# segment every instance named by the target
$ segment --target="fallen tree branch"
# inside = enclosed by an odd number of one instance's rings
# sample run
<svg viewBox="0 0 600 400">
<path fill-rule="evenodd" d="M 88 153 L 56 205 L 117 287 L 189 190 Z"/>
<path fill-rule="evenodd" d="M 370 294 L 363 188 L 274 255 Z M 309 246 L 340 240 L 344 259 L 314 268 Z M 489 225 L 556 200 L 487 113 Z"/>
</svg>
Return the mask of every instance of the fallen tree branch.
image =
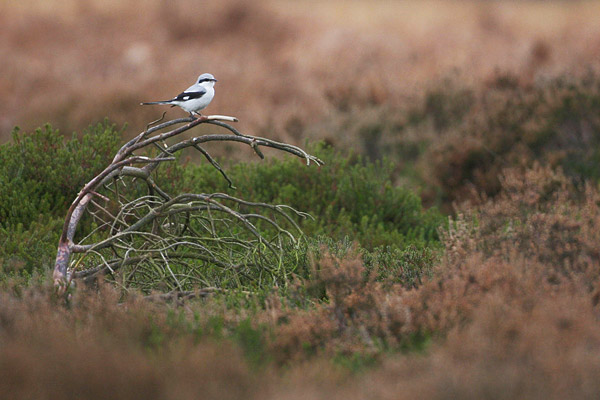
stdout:
<svg viewBox="0 0 600 400">
<path fill-rule="evenodd" d="M 235 142 L 247 145 L 260 157 L 265 158 L 259 147 L 268 147 L 303 158 L 308 165 L 312 162 L 320 166 L 323 162 L 296 146 L 268 139 L 244 134 L 225 122 L 237 122 L 237 118 L 220 115 L 181 118 L 164 122 L 164 113 L 161 118 L 149 124 L 145 130 L 127 142 L 118 150 L 110 164 L 84 186 L 68 209 L 58 246 L 53 276 L 55 286 L 59 292 L 64 292 L 72 279 L 92 280 L 100 274 L 121 274 L 122 286 L 142 282 L 150 286 L 162 281 L 166 282 L 169 289 L 185 293 L 184 286 L 209 280 L 204 274 L 213 267 L 234 271 L 245 277 L 252 275 L 251 268 L 262 268 L 266 274 L 273 273 L 267 261 L 270 257 L 282 257 L 285 243 L 296 243 L 295 236 L 284 226 L 290 226 L 299 233 L 300 229 L 293 217 L 307 218 L 307 214 L 299 212 L 283 205 L 277 206 L 244 200 L 222 193 L 208 194 L 196 193 L 170 194 L 157 185 L 151 174 L 162 164 L 174 161 L 177 152 L 189 147 L 199 150 L 208 162 L 219 172 L 233 189 L 233 183 L 221 167 L 201 144 L 211 142 Z M 225 129 L 230 133 L 214 133 L 178 140 L 178 136 L 201 124 L 206 124 Z M 79 240 L 75 237 L 83 217 L 87 212 L 98 225 Z M 145 182 L 148 194 L 140 195 L 135 192 L 136 182 Z M 159 155 L 149 156 L 139 154 L 157 146 Z"/>
</svg>

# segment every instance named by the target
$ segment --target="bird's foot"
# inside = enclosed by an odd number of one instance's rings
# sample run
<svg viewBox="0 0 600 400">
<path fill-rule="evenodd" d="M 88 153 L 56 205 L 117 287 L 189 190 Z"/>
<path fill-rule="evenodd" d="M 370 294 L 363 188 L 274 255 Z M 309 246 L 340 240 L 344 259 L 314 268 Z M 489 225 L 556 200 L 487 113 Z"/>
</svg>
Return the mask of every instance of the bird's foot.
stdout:
<svg viewBox="0 0 600 400">
<path fill-rule="evenodd" d="M 192 113 L 196 115 L 191 115 L 196 119 L 201 119 L 206 120 L 210 119 L 206 116 L 205 116 L 198 112 L 194 112 Z"/>
</svg>

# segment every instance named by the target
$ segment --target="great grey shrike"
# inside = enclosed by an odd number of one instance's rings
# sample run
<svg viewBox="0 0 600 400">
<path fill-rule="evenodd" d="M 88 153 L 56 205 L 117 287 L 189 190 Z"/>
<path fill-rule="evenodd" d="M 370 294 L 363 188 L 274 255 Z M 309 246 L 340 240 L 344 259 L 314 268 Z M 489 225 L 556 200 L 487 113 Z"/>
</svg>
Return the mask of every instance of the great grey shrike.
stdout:
<svg viewBox="0 0 600 400">
<path fill-rule="evenodd" d="M 194 84 L 178 95 L 170 100 L 163 101 L 145 102 L 141 103 L 141 105 L 157 105 L 155 104 L 165 105 L 178 106 L 187 112 L 193 117 L 196 114 L 200 115 L 199 111 L 207 107 L 212 100 L 215 94 L 214 87 L 216 80 L 212 74 L 208 73 L 201 74 Z"/>
</svg>

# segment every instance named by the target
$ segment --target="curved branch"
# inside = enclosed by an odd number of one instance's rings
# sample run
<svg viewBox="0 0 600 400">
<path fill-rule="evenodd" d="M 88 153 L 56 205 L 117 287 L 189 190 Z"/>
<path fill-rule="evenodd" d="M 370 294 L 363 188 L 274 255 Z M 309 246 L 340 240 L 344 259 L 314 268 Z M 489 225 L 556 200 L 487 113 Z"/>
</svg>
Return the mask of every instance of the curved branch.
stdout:
<svg viewBox="0 0 600 400">
<path fill-rule="evenodd" d="M 58 247 L 53 276 L 55 285 L 61 291 L 66 290 L 65 284 L 69 281 L 69 265 L 72 253 L 101 254 L 97 252 L 109 249 L 118 257 L 118 267 L 135 264 L 148 257 L 149 251 L 158 251 L 156 260 L 165 264 L 169 273 L 181 289 L 180 282 L 168 265 L 168 259 L 175 256 L 171 251 L 181 246 L 191 246 L 206 252 L 207 256 L 199 257 L 216 265 L 226 265 L 206 247 L 195 241 L 199 239 L 214 243 L 217 248 L 243 244 L 234 234 L 229 240 L 226 235 L 219 238 L 214 224 L 219 224 L 224 232 L 231 231 L 233 223 L 238 223 L 255 238 L 251 247 L 244 245 L 239 248 L 250 253 L 243 257 L 262 257 L 260 250 L 255 255 L 251 253 L 252 246 L 260 244 L 276 255 L 279 251 L 248 219 L 255 218 L 275 227 L 277 233 L 295 239 L 291 233 L 279 225 L 279 221 L 257 213 L 243 214 L 224 204 L 228 202 L 249 207 L 262 208 L 280 216 L 300 232 L 300 227 L 284 210 L 292 210 L 296 216 L 305 217 L 307 215 L 290 208 L 246 201 L 222 193 L 210 194 L 184 194 L 173 197 L 158 186 L 152 177 L 152 172 L 162 163 L 175 160 L 175 153 L 189 147 L 196 148 L 233 188 L 233 183 L 222 168 L 200 144 L 218 141 L 238 142 L 248 145 L 263 159 L 260 147 L 270 147 L 305 159 L 308 166 L 312 162 L 321 166 L 322 161 L 296 146 L 268 139 L 244 134 L 224 121 L 237 122 L 237 118 L 219 115 L 181 118 L 160 123 L 165 114 L 161 118 L 148 124 L 145 130 L 127 142 L 118 150 L 110 164 L 83 187 L 67 211 Z M 227 129 L 230 134 L 211 134 L 198 136 L 168 144 L 166 140 L 172 139 L 203 123 Z M 91 244 L 75 243 L 74 238 L 78 225 L 86 211 L 101 224 L 86 235 L 84 241 L 96 238 L 96 242 Z M 145 196 L 129 201 L 121 192 L 120 185 L 126 192 L 125 177 L 144 181 L 151 196 Z M 77 271 L 72 275 L 78 278 L 92 276 L 106 269 L 114 270 L 112 262 L 104 262 L 88 272 Z M 152 158 L 134 154 L 155 145 L 161 148 L 158 156 Z M 191 241 L 178 239 L 175 235 L 182 235 L 186 230 L 197 237 Z M 195 228 L 211 232 L 210 237 L 201 238 Z M 170 242 L 168 246 L 157 249 L 153 245 L 166 240 Z M 98 196 L 106 203 L 91 202 L 93 196 Z M 114 200 L 98 192 L 104 188 Z M 141 247 L 131 247 L 135 239 L 141 243 Z M 165 225 L 158 218 L 168 217 Z M 182 124 L 183 125 L 165 132 L 161 131 Z M 94 203 L 94 212 L 86 209 Z M 162 225 L 176 227 L 165 229 Z M 152 231 L 145 231 L 150 224 Z M 135 164 L 147 164 L 137 168 Z M 217 212 L 223 216 L 210 214 Z M 97 239 L 107 234 L 104 239 Z"/>
</svg>

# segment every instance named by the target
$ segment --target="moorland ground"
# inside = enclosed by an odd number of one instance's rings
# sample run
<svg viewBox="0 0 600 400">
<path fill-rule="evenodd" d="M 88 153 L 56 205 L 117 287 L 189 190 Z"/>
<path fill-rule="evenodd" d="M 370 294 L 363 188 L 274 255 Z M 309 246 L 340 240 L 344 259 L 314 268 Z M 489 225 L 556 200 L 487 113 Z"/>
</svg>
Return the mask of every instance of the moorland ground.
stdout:
<svg viewBox="0 0 600 400">
<path fill-rule="evenodd" d="M 30 0 L 0 4 L 3 40 L 0 46 L 0 241 L 0 392 L 13 398 L 303 398 L 494 398 L 596 398 L 600 390 L 599 260 L 600 176 L 600 23 L 597 2 L 343 2 L 287 1 L 198 3 L 194 1 L 137 3 L 126 1 L 46 2 Z M 138 106 L 139 102 L 171 96 L 196 77 L 199 67 L 218 76 L 217 96 L 207 111 L 238 116 L 244 131 L 306 146 L 327 163 L 318 168 L 267 152 L 267 161 L 255 162 L 252 153 L 226 146 L 212 148 L 238 189 L 230 189 L 217 172 L 190 153 L 156 178 L 171 191 L 226 192 L 256 201 L 289 204 L 315 217 L 302 223 L 307 243 L 295 249 L 281 266 L 291 273 L 268 284 L 250 277 L 204 299 L 169 302 L 145 297 L 165 288 L 121 289 L 113 276 L 91 288 L 79 287 L 68 301 L 55 295 L 49 277 L 65 210 L 84 182 L 104 167 L 124 140 L 139 132 L 160 111 Z"/>
</svg>

